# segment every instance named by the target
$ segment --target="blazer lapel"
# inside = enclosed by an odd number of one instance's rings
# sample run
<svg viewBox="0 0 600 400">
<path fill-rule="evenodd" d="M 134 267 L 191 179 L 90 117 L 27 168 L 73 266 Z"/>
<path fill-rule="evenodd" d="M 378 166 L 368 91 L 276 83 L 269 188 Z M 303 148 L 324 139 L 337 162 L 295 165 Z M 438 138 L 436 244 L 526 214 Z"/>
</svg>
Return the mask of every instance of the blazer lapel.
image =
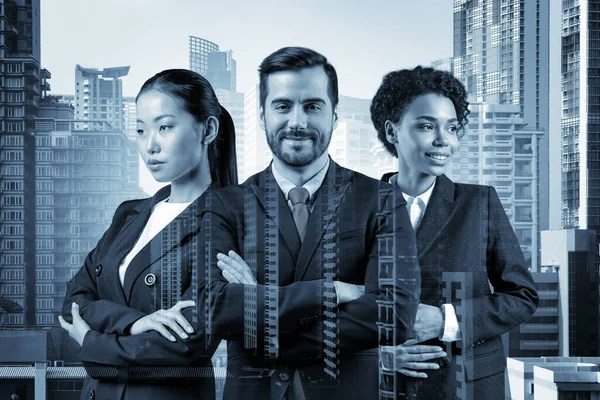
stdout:
<svg viewBox="0 0 600 400">
<path fill-rule="evenodd" d="M 184 245 L 200 226 L 200 224 L 191 225 L 188 221 L 192 218 L 201 218 L 201 213 L 199 212 L 203 207 L 207 193 L 215 188 L 214 183 L 198 198 L 187 207 L 173 220 L 145 245 L 143 249 L 133 258 L 127 269 L 124 280 L 123 290 L 128 303 L 131 297 L 134 284 L 139 276 L 148 268 L 160 260 L 167 254 L 172 251 L 176 251 L 180 246 Z M 150 212 L 155 204 L 168 196 L 162 196 L 150 206 Z M 163 235 L 170 235 L 165 239 Z M 137 236 L 140 237 L 141 229 Z M 146 223 L 149 216 L 145 220 Z"/>
<path fill-rule="evenodd" d="M 271 166 L 270 166 L 258 175 L 258 181 L 249 185 L 255 194 L 265 213 L 266 217 L 271 219 L 276 225 L 282 237 L 284 242 L 295 259 L 300 249 L 300 242 L 295 225 L 292 214 L 289 209 L 287 202 L 271 171 Z M 277 200 L 276 207 L 271 207 L 272 202 Z"/>
<path fill-rule="evenodd" d="M 421 258 L 426 253 L 434 242 L 439 236 L 453 215 L 457 208 L 457 203 L 454 199 L 454 185 L 452 181 L 444 175 L 438 177 L 421 223 L 416 233 L 416 237 L 418 252 Z"/>
<path fill-rule="evenodd" d="M 311 214 L 308 223 L 305 237 L 301 247 L 295 271 L 295 281 L 302 280 L 321 240 L 325 231 L 337 212 L 341 201 L 350 184 L 350 180 L 353 175 L 352 171 L 342 168 L 330 159 L 330 165 L 326 176 L 322 184 L 317 193 L 317 197 Z M 325 209 L 325 213 L 320 211 Z"/>
</svg>

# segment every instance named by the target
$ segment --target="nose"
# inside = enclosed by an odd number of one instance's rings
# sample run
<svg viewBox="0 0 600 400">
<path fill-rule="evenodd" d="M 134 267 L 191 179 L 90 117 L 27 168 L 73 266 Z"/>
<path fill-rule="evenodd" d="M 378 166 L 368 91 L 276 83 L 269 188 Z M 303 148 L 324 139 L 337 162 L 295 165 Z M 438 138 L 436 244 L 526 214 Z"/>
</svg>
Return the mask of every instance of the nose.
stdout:
<svg viewBox="0 0 600 400">
<path fill-rule="evenodd" d="M 293 130 L 306 129 L 308 124 L 307 120 L 307 116 L 302 106 L 298 106 L 293 109 L 288 122 L 288 127 Z"/>
<path fill-rule="evenodd" d="M 436 136 L 434 140 L 434 145 L 436 146 L 443 147 L 447 147 L 449 144 L 448 138 L 447 136 L 448 134 L 443 127 L 437 127 L 436 132 Z"/>
<path fill-rule="evenodd" d="M 160 147 L 157 140 L 157 133 L 153 131 L 151 131 L 148 136 L 146 144 L 146 152 L 149 154 L 154 154 L 160 152 Z"/>
</svg>

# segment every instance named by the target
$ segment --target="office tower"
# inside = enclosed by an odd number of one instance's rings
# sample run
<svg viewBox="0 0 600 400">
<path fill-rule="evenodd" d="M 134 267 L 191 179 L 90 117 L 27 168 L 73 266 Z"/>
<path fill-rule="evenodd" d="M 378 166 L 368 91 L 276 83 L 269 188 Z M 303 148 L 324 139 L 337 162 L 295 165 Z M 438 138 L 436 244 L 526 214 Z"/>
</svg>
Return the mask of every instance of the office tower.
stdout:
<svg viewBox="0 0 600 400">
<path fill-rule="evenodd" d="M 599 351 L 598 336 L 599 330 L 598 315 L 598 291 L 599 279 L 596 269 L 595 262 L 598 250 L 595 240 L 595 232 L 591 230 L 557 230 L 555 231 L 542 231 L 542 258 L 541 262 L 542 268 L 555 271 L 558 275 L 559 300 L 558 304 L 559 320 L 559 346 L 558 351 L 560 356 L 572 357 L 597 356 Z M 539 308 L 533 317 L 546 317 L 543 324 L 554 327 L 554 306 Z M 550 295 L 547 291 L 541 295 Z"/>
<path fill-rule="evenodd" d="M 123 130 L 124 124 L 122 98 L 122 82 L 120 78 L 127 75 L 130 68 L 129 66 L 105 68 L 102 71 L 95 68 L 86 68 L 77 64 L 75 70 L 75 119 L 83 121 L 108 121 L 115 130 Z M 89 123 L 82 122 L 78 128 L 85 129 L 89 129 Z"/>
<path fill-rule="evenodd" d="M 232 118 L 234 124 L 236 139 L 236 151 L 238 174 L 238 179 L 240 183 L 245 180 L 244 163 L 244 95 L 245 94 L 217 88 L 215 91 L 219 103 L 228 111 Z"/>
<path fill-rule="evenodd" d="M 510 398 L 516 400 L 578 399 L 597 399 L 600 395 L 600 388 L 598 381 L 600 358 L 596 357 L 566 357 L 514 358 L 507 358 L 508 381 L 510 385 Z"/>
<path fill-rule="evenodd" d="M 600 157 L 600 98 L 595 94 L 600 88 L 600 73 L 597 67 L 600 57 L 596 49 L 600 46 L 600 28 L 597 22 L 600 17 L 600 4 L 596 1 L 562 1 L 562 117 L 561 121 L 562 141 L 562 223 L 564 229 L 576 228 L 596 231 L 596 243 L 600 243 Z"/>
<path fill-rule="evenodd" d="M 217 52 L 209 53 L 207 57 L 208 62 L 207 75 L 206 77 L 214 88 L 227 90 L 235 92 L 236 90 L 236 62 L 233 58 L 233 51 L 231 50 L 225 52 Z"/>
<path fill-rule="evenodd" d="M 236 62 L 233 58 L 233 51 L 223 52 L 219 50 L 219 45 L 199 37 L 189 36 L 189 57 L 190 65 L 189 69 L 203 76 L 210 82 L 214 89 L 223 89 L 236 92 Z"/>
<path fill-rule="evenodd" d="M 333 132 L 329 148 L 329 153 L 334 161 L 344 167 L 354 170 L 371 177 L 377 179 L 381 177 L 373 160 L 372 147 L 379 145 L 376 131 L 371 123 L 354 120 L 345 120 L 338 123 L 337 127 Z"/>
<path fill-rule="evenodd" d="M 454 52 L 453 57 L 454 75 L 464 83 L 468 92 L 476 101 L 491 104 L 511 104 L 518 105 L 518 112 L 529 128 L 539 129 L 545 133 L 538 142 L 536 173 L 538 178 L 534 187 L 536 205 L 534 218 L 539 226 L 537 233 L 539 243 L 539 231 L 548 229 L 549 217 L 549 133 L 549 20 L 550 0 L 488 0 L 484 1 L 454 0 Z M 557 203 L 552 203 L 555 208 L 552 212 L 558 213 Z"/>
<path fill-rule="evenodd" d="M 136 142 L 137 138 L 137 129 L 136 106 L 135 97 L 122 97 L 123 121 L 123 132 L 128 139 L 132 142 Z"/>
<path fill-rule="evenodd" d="M 36 237 L 37 308 L 36 325 L 52 325 L 56 322 L 55 315 L 60 312 L 66 289 L 66 282 L 81 268 L 87 255 L 94 247 L 111 222 L 115 209 L 121 202 L 143 196 L 138 190 L 137 175 L 127 170 L 133 167 L 129 160 L 131 153 L 136 151 L 135 145 L 128 141 L 122 132 L 115 130 L 107 121 L 94 123 L 88 120 L 86 130 L 75 129 L 84 121 L 63 119 L 49 116 L 36 121 L 35 148 L 36 163 L 35 176 L 31 179 L 36 185 L 35 201 Z"/>
<path fill-rule="evenodd" d="M 559 275 L 555 268 L 543 266 L 544 272 L 533 272 L 532 274 L 539 297 L 539 301 L 538 308 L 532 317 L 526 322 L 516 327 L 509 332 L 509 346 L 508 353 L 510 357 L 527 357 L 560 356 L 559 348 L 560 328 L 561 323 L 559 311 L 560 307 L 559 294 L 560 296 L 559 279 Z"/>
<path fill-rule="evenodd" d="M 36 180 L 28 178 L 35 174 L 35 137 L 30 134 L 34 129 L 35 118 L 38 110 L 43 81 L 50 76 L 49 72 L 41 68 L 40 31 L 40 0 L 13 0 L 0 2 L 0 169 L 1 210 L 0 225 L 0 296 L 12 299 L 25 309 L 22 313 L 9 314 L 6 321 L 8 325 L 34 325 L 36 320 L 35 295 L 36 291 L 35 248 L 36 223 L 35 218 Z"/>
<path fill-rule="evenodd" d="M 538 171 L 536 167 L 538 156 L 538 140 L 543 135 L 543 131 L 529 128 L 520 114 L 518 105 L 502 105 L 472 102 L 470 106 L 469 122 L 465 135 L 459 140 L 459 151 L 454 157 L 448 172 L 450 178 L 458 182 L 489 185 L 494 186 L 503 205 L 525 256 L 528 265 L 536 271 L 538 263 L 538 236 L 539 222 L 537 218 L 537 190 Z"/>
</svg>

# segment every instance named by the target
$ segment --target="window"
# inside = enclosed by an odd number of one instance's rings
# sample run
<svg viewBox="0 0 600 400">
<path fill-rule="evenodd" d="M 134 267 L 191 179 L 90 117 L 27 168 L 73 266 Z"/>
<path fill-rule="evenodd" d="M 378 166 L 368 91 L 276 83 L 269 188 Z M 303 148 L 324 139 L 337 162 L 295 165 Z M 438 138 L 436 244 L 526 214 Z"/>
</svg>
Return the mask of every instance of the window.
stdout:
<svg viewBox="0 0 600 400">
<path fill-rule="evenodd" d="M 8 117 L 21 117 L 24 115 L 22 107 L 6 107 L 5 112 L 5 116 Z"/>
<path fill-rule="evenodd" d="M 23 151 L 13 150 L 9 151 L 6 151 L 2 152 L 2 160 L 5 161 L 22 161 L 23 159 Z"/>
<path fill-rule="evenodd" d="M 45 236 L 53 235 L 54 231 L 54 226 L 49 224 L 47 225 L 36 224 L 36 234 L 39 235 L 47 235 Z"/>
<path fill-rule="evenodd" d="M 23 226 L 21 225 L 4 225 L 2 229 L 3 234 L 7 236 L 18 236 L 23 235 Z"/>
<path fill-rule="evenodd" d="M 3 184 L 3 190 L 8 191 L 22 191 L 23 189 L 23 181 L 4 181 Z"/>
<path fill-rule="evenodd" d="M 23 196 L 3 196 L 2 199 L 2 204 L 5 205 L 23 205 Z"/>
<path fill-rule="evenodd" d="M 515 221 L 518 222 L 532 222 L 532 207 L 530 206 L 516 206 L 515 209 Z"/>
<path fill-rule="evenodd" d="M 5 146 L 23 146 L 23 137 L 19 135 L 5 135 L 7 136 L 2 136 L 2 144 Z"/>
<path fill-rule="evenodd" d="M 37 210 L 36 213 L 36 220 L 39 221 L 49 221 L 53 220 L 53 211 L 51 210 Z"/>
<path fill-rule="evenodd" d="M 22 280 L 24 275 L 22 269 L 2 269 L 1 272 L 2 272 L 0 276 L 4 279 L 9 280 Z"/>
<path fill-rule="evenodd" d="M 10 103 L 13 102 L 21 102 L 22 100 L 22 93 L 20 92 L 7 92 L 6 95 L 6 102 Z"/>
<path fill-rule="evenodd" d="M 11 265 L 22 266 L 23 264 L 23 255 L 17 254 L 7 254 L 3 255 L 2 260 L 4 266 Z M 21 274 L 21 278 L 12 278 L 15 279 L 22 279 L 22 275 Z M 17 270 L 15 271 L 20 271 L 22 274 L 22 270 Z"/>
<path fill-rule="evenodd" d="M 19 295 L 23 294 L 24 290 L 23 289 L 23 285 L 19 284 L 7 284 L 0 286 L 0 293 L 10 295 Z"/>
<path fill-rule="evenodd" d="M 5 250 L 22 250 L 24 247 L 24 241 L 21 239 L 6 239 L 2 241 L 2 249 Z"/>
<path fill-rule="evenodd" d="M 17 221 L 22 221 L 23 219 L 23 213 L 20 211 L 4 211 L 3 213 L 3 217 L 5 221 L 10 221 L 8 220 Z"/>
<path fill-rule="evenodd" d="M 36 250 L 52 250 L 54 249 L 54 245 L 53 240 L 49 239 L 36 239 Z"/>
</svg>

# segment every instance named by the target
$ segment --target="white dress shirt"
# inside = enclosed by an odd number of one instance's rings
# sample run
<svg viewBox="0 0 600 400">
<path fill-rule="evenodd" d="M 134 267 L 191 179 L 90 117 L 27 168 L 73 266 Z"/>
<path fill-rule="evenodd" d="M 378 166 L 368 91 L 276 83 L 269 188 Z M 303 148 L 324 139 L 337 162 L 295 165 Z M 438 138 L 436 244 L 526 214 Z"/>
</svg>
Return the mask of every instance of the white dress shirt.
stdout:
<svg viewBox="0 0 600 400">
<path fill-rule="evenodd" d="M 436 181 L 426 190 L 426 191 L 419 195 L 414 197 L 402 192 L 403 196 L 407 202 L 407 208 L 413 229 L 417 232 L 430 200 Z M 461 339 L 461 334 L 455 310 L 452 304 L 443 304 L 441 307 L 445 316 L 443 334 L 439 339 L 444 342 L 453 342 Z M 397 183 L 397 174 L 395 174 L 390 178 L 389 183 L 396 185 Z"/>
<path fill-rule="evenodd" d="M 122 287 L 128 266 L 135 256 L 143 249 L 145 245 L 173 220 L 185 209 L 192 203 L 168 203 L 168 198 L 159 202 L 155 205 L 149 218 L 143 230 L 134 246 L 123 260 L 119 267 L 119 276 Z"/>
</svg>

